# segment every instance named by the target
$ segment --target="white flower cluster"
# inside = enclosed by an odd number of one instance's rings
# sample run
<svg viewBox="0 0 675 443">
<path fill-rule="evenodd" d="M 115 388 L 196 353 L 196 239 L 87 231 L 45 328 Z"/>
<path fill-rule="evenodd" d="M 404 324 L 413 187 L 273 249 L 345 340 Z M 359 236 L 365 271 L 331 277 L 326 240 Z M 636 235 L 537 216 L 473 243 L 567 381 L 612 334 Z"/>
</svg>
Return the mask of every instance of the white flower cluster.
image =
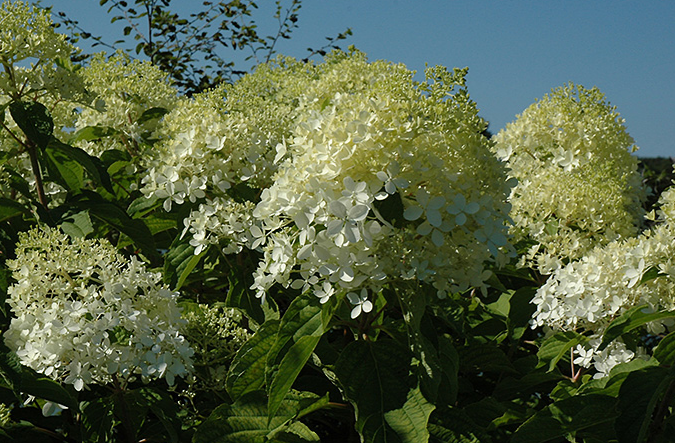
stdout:
<svg viewBox="0 0 675 443">
<path fill-rule="evenodd" d="M 597 379 L 602 378 L 609 375 L 612 368 L 619 364 L 628 362 L 632 360 L 636 357 L 636 353 L 626 348 L 623 342 L 616 340 L 610 344 L 601 351 L 598 350 L 601 343 L 601 337 L 596 336 L 590 340 L 586 346 L 579 345 L 575 348 L 574 353 L 579 356 L 573 360 L 573 363 L 585 368 L 593 367 L 596 371 L 592 378 Z"/>
<path fill-rule="evenodd" d="M 9 287 L 7 301 L 14 315 L 9 328 L 4 337 L 6 345 L 15 352 L 23 364 L 49 377 L 73 385 L 77 391 L 92 383 L 107 384 L 115 379 L 124 383 L 138 376 L 145 380 L 164 378 L 173 385 L 176 376 L 183 377 L 191 372 L 193 351 L 179 331 L 184 323 L 176 303 L 179 294 L 160 284 L 160 274 L 150 272 L 135 258 L 126 260 L 105 240 L 72 239 L 55 229 L 34 230 L 21 234 L 16 250 L 17 259 L 6 261 L 16 283 Z"/>
<path fill-rule="evenodd" d="M 572 84 L 556 89 L 529 107 L 513 122 L 495 136 L 495 153 L 507 162 L 511 176 L 519 180 L 509 200 L 513 206 L 511 213 L 515 241 L 527 239 L 536 243 L 522 261 L 548 274 L 566 260 L 579 258 L 594 247 L 617 239 L 636 236 L 644 213 L 641 204 L 646 195 L 637 170 L 637 159 L 631 154 L 636 148 L 615 108 L 605 102 L 603 94 L 596 88 L 588 89 Z"/>
<path fill-rule="evenodd" d="M 537 306 L 531 322 L 533 327 L 549 326 L 559 330 L 574 330 L 589 331 L 599 337 L 611 321 L 631 307 L 645 305 L 651 310 L 675 310 L 675 253 L 675 225 L 667 210 L 660 223 L 636 237 L 614 241 L 602 247 L 597 247 L 581 258 L 555 270 L 544 285 L 538 290 L 532 302 Z M 610 346 L 599 354 L 592 344 L 576 351 L 583 361 L 583 366 L 589 367 L 592 361 L 597 370 L 601 367 L 611 369 L 610 360 L 616 364 L 627 360 L 629 351 L 622 345 Z M 663 193 L 661 202 L 663 208 L 672 207 L 675 194 L 671 189 Z M 651 333 L 662 333 L 668 322 L 653 322 L 647 325 Z M 658 277 L 642 281 L 646 272 L 658 272 Z"/>
<path fill-rule="evenodd" d="M 418 280 L 434 285 L 439 295 L 484 286 L 490 273 L 484 269 L 488 261 L 504 262 L 510 251 L 506 235 L 509 206 L 506 199 L 511 187 L 502 164 L 491 154 L 488 140 L 480 134 L 486 126 L 463 88 L 465 71 L 448 72 L 438 67 L 427 74 L 432 83 L 416 84 L 406 67 L 382 62 L 368 63 L 363 53 L 335 53 L 319 66 L 287 60 L 264 66 L 231 87 L 205 94 L 179 107 L 165 118 L 162 130 L 166 141 L 144 181 L 143 193 L 163 199 L 166 211 L 188 200 L 201 204 L 185 221 L 197 253 L 210 244 L 224 244 L 225 252 L 237 252 L 242 245 L 263 252 L 253 287 L 262 299 L 274 283 L 312 291 L 325 303 L 332 295 L 348 295 L 354 306 L 353 317 L 373 307 L 367 296 L 393 280 Z M 262 191 L 256 206 L 233 202 L 241 183 Z"/>
</svg>

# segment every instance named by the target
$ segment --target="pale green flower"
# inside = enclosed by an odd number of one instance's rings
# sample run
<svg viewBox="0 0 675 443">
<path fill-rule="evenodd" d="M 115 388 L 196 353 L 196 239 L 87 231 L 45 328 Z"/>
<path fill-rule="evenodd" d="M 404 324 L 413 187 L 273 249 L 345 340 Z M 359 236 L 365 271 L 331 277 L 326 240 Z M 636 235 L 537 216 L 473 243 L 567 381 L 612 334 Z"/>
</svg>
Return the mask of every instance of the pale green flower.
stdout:
<svg viewBox="0 0 675 443">
<path fill-rule="evenodd" d="M 496 144 L 493 150 L 506 162 L 518 184 L 511 193 L 510 202 L 513 206 L 510 214 L 514 222 L 513 234 L 516 240 L 530 239 L 537 244 L 529 257 L 523 257 L 524 261 L 546 274 L 566 260 L 578 258 L 596 246 L 621 238 L 631 237 L 638 233 L 643 215 L 642 203 L 645 193 L 637 167 L 637 158 L 631 155 L 636 148 L 615 108 L 606 103 L 603 94 L 596 88 L 589 89 L 572 84 L 554 90 L 529 107 L 513 122 L 495 136 Z"/>
</svg>

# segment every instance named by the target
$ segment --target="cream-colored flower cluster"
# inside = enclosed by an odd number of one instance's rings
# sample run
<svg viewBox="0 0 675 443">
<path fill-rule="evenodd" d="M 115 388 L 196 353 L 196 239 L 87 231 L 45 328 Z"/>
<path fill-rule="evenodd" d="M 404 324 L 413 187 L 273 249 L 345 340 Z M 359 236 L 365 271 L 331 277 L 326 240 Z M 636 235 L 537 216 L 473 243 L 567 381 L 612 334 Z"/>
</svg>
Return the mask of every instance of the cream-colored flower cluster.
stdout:
<svg viewBox="0 0 675 443">
<path fill-rule="evenodd" d="M 196 352 L 193 359 L 196 373 L 203 385 L 199 388 L 214 389 L 224 389 L 225 378 L 231 362 L 238 350 L 252 335 L 248 330 L 242 327 L 242 315 L 238 310 L 200 304 L 185 310 L 183 317 L 187 322 L 182 329 L 183 334 Z"/>
<path fill-rule="evenodd" d="M 49 377 L 73 385 L 78 391 L 93 383 L 105 384 L 115 380 L 123 383 L 139 376 L 144 380 L 164 378 L 172 385 L 176 377 L 183 377 L 191 372 L 193 351 L 179 330 L 185 325 L 176 302 L 179 295 L 161 284 L 161 275 L 147 271 L 143 265 L 133 257 L 129 260 L 123 257 L 105 240 L 70 239 L 56 229 L 34 230 L 21 234 L 16 250 L 16 259 L 6 261 L 16 283 L 8 288 L 8 302 L 14 316 L 4 337 L 6 345 L 15 352 L 23 364 Z"/>
<path fill-rule="evenodd" d="M 39 91 L 47 91 L 57 96 L 69 99 L 83 92 L 81 83 L 68 67 L 71 55 L 76 52 L 75 48 L 66 41 L 66 36 L 56 32 L 46 10 L 34 7 L 22 1 L 6 1 L 0 4 L 0 61 L 4 68 L 0 74 L 0 89 L 6 96 L 17 97 Z"/>
<path fill-rule="evenodd" d="M 603 94 L 596 88 L 589 89 L 572 84 L 556 89 L 529 107 L 513 122 L 495 136 L 495 152 L 509 165 L 511 176 L 519 180 L 511 195 L 514 241 L 529 239 L 535 243 L 530 252 L 523 257 L 523 261 L 545 273 L 549 273 L 567 259 L 577 259 L 595 247 L 617 239 L 636 236 L 643 216 L 642 204 L 645 194 L 637 168 L 637 159 L 631 154 L 636 148 L 615 108 L 606 103 Z"/>
<path fill-rule="evenodd" d="M 113 56 L 106 58 L 103 53 L 95 55 L 84 69 L 79 72 L 88 90 L 95 95 L 94 103 L 82 108 L 75 121 L 75 128 L 80 129 L 90 126 L 103 128 L 113 135 L 94 141 L 82 141 L 79 145 L 93 155 L 99 155 L 106 150 L 111 149 L 127 150 L 135 156 L 141 153 L 143 139 L 141 135 L 151 136 L 158 124 L 161 113 L 152 118 L 144 113 L 153 110 L 172 110 L 179 101 L 176 89 L 172 87 L 168 75 L 147 61 L 131 60 L 127 54 L 119 52 Z"/>
<path fill-rule="evenodd" d="M 666 209 L 662 218 L 656 226 L 635 237 L 613 241 L 604 246 L 598 246 L 581 258 L 555 270 L 544 285 L 538 290 L 532 302 L 537 306 L 531 322 L 533 327 L 548 326 L 558 330 L 573 330 L 588 331 L 596 337 L 600 337 L 611 321 L 631 307 L 645 305 L 650 311 L 675 309 L 675 252 L 675 221 L 670 216 L 670 210 Z M 613 365 L 632 359 L 633 355 L 622 343 L 598 352 L 599 341 L 576 349 L 578 363 L 586 367 L 592 366 L 605 375 Z M 662 194 L 661 203 L 662 208 L 671 208 L 675 203 L 675 193 L 672 188 Z M 661 322 L 648 324 L 651 333 L 661 333 L 668 324 Z M 643 280 L 647 272 L 657 273 L 656 277 Z"/>
<path fill-rule="evenodd" d="M 216 90 L 183 104 L 165 118 L 160 153 L 144 181 L 143 193 L 163 199 L 166 211 L 188 200 L 202 204 L 185 222 L 197 254 L 208 244 L 220 243 L 230 253 L 244 246 L 263 252 L 253 288 L 261 298 L 274 283 L 313 291 L 324 302 L 335 294 L 350 296 L 364 313 L 372 306 L 366 297 L 390 281 L 414 279 L 434 285 L 440 295 L 486 285 L 486 262 L 504 260 L 509 248 L 506 235 L 509 206 L 505 201 L 511 186 L 502 164 L 491 153 L 488 140 L 480 134 L 486 126 L 464 89 L 464 71 L 448 72 L 440 67 L 428 71 L 429 82 L 415 83 L 406 67 L 385 62 L 369 63 L 362 53 L 334 53 L 320 66 L 281 59 L 274 65 L 264 65 L 232 86 Z M 235 201 L 242 185 L 262 191 L 255 206 Z"/>
</svg>

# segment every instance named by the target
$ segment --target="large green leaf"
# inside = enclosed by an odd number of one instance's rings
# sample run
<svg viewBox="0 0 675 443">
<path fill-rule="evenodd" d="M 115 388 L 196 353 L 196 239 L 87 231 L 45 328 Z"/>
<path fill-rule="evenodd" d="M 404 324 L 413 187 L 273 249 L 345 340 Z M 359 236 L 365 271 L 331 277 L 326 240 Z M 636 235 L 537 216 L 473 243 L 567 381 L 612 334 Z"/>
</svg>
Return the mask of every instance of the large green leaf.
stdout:
<svg viewBox="0 0 675 443">
<path fill-rule="evenodd" d="M 52 136 L 54 125 L 52 118 L 47 108 L 39 102 L 29 102 L 15 101 L 8 106 L 13 119 L 17 125 L 24 133 L 38 148 L 43 149 L 47 146 Z"/>
<path fill-rule="evenodd" d="M 631 331 L 650 322 L 667 318 L 671 318 L 675 317 L 675 311 L 664 311 L 650 312 L 650 308 L 646 305 L 642 305 L 631 308 L 613 321 L 610 324 L 604 332 L 602 341 L 600 345 L 599 350 L 603 349 L 615 339 L 626 333 Z"/>
<path fill-rule="evenodd" d="M 0 197 L 0 222 L 11 218 L 30 211 L 25 206 L 13 200 L 2 197 Z"/>
<path fill-rule="evenodd" d="M 112 397 L 102 397 L 89 402 L 81 402 L 83 432 L 84 434 L 84 441 L 99 442 L 103 442 L 112 441 L 114 424 L 113 401 Z"/>
<path fill-rule="evenodd" d="M 70 143 L 75 143 L 79 141 L 85 140 L 89 141 L 96 140 L 113 135 L 114 135 L 120 132 L 112 127 L 94 126 L 87 126 L 80 129 L 74 133 L 70 140 Z"/>
<path fill-rule="evenodd" d="M 94 200 L 82 200 L 77 203 L 82 209 L 88 209 L 90 215 L 103 221 L 131 238 L 147 257 L 156 258 L 158 254 L 151 232 L 142 220 L 132 218 L 120 207 L 114 203 L 106 201 L 99 197 Z"/>
<path fill-rule="evenodd" d="M 407 400 L 401 408 L 385 412 L 384 416 L 387 423 L 396 433 L 400 438 L 403 443 L 415 443 L 428 441 L 429 437 L 429 433 L 427 428 L 430 415 L 436 407 L 427 401 L 418 387 L 408 392 Z"/>
<path fill-rule="evenodd" d="M 675 332 L 672 332 L 660 340 L 658 345 L 653 352 L 653 356 L 663 365 L 671 366 L 675 365 Z"/>
<path fill-rule="evenodd" d="M 565 357 L 569 355 L 570 351 L 579 344 L 584 343 L 589 339 L 573 331 L 566 331 L 557 333 L 545 340 L 538 349 L 537 356 L 539 360 L 537 367 L 543 367 L 547 366 L 549 372 L 554 370 L 558 362 Z"/>
<path fill-rule="evenodd" d="M 274 415 L 279 404 L 289 390 L 301 370 L 311 355 L 325 329 L 323 322 L 327 320 L 322 317 L 322 307 L 318 299 L 310 291 L 295 298 L 289 306 L 281 319 L 276 340 L 268 355 L 267 366 L 267 375 L 269 390 L 269 408 L 270 417 Z"/>
<path fill-rule="evenodd" d="M 601 395 L 587 395 L 585 396 L 575 396 L 558 401 L 538 412 L 517 429 L 511 440 L 512 443 L 542 443 L 557 439 L 561 439 L 569 435 L 596 427 L 602 424 L 612 423 L 618 415 L 616 408 L 617 400 L 613 397 Z M 609 434 L 604 437 L 611 437 Z"/>
<path fill-rule="evenodd" d="M 620 414 L 615 423 L 618 438 L 620 443 L 637 443 L 648 442 L 648 436 L 654 410 L 658 401 L 671 384 L 675 383 L 675 379 L 667 368 L 659 367 L 650 367 L 629 373 L 621 385 L 619 392 L 619 405 Z"/>
<path fill-rule="evenodd" d="M 235 401 L 245 394 L 259 389 L 263 386 L 265 378 L 265 370 L 268 354 L 276 339 L 279 326 L 279 320 L 271 320 L 263 324 L 256 332 L 237 352 L 229 369 L 226 381 L 227 392 Z"/>
<path fill-rule="evenodd" d="M 79 163 L 71 158 L 62 150 L 55 148 L 50 145 L 45 150 L 47 161 L 47 169 L 49 172 L 49 179 L 63 186 L 72 191 L 78 191 L 82 189 L 84 185 L 84 167 Z"/>
<path fill-rule="evenodd" d="M 319 442 L 319 437 L 302 423 L 292 420 L 303 408 L 300 397 L 294 396 L 284 399 L 268 425 L 267 399 L 263 391 L 255 391 L 242 396 L 232 405 L 224 404 L 215 409 L 209 417 L 197 430 L 193 438 L 193 443 L 286 443 Z"/>
<path fill-rule="evenodd" d="M 385 415 L 388 412 L 402 409 L 409 400 L 410 391 L 418 388 L 416 379 L 411 372 L 412 353 L 405 347 L 392 340 L 381 339 L 374 342 L 360 341 L 352 342 L 344 349 L 335 365 L 334 370 L 346 398 L 354 405 L 356 413 L 356 428 L 365 443 L 400 442 L 409 437 L 402 426 L 397 429 L 405 434 L 399 435 L 389 424 Z M 415 430 L 427 423 L 416 422 Z"/>
<path fill-rule="evenodd" d="M 60 161 L 62 165 L 56 164 L 62 174 L 67 173 L 66 168 L 75 171 L 77 168 L 71 164 L 73 162 L 85 170 L 91 179 L 97 184 L 102 186 L 111 193 L 114 193 L 108 173 L 104 164 L 97 158 L 90 155 L 82 149 L 65 144 L 54 138 L 52 138 L 45 150 L 53 162 Z"/>
<path fill-rule="evenodd" d="M 308 292 L 295 298 L 289 306 L 281 319 L 277 338 L 268 356 L 267 369 L 268 374 L 272 379 L 277 368 L 287 351 L 301 338 L 307 336 L 321 336 L 324 331 L 324 326 L 322 320 L 322 308 L 317 298 L 312 293 Z"/>
<path fill-rule="evenodd" d="M 271 422 L 286 395 L 290 390 L 300 372 L 312 354 L 318 343 L 321 337 L 320 335 L 308 335 L 299 338 L 289 349 L 285 354 L 269 386 L 268 420 Z"/>
</svg>

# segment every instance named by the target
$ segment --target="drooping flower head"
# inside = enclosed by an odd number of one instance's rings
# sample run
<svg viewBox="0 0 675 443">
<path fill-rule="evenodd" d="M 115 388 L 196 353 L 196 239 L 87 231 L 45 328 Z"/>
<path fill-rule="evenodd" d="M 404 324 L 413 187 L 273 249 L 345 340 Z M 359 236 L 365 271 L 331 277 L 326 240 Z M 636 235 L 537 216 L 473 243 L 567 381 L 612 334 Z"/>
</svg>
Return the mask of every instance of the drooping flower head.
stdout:
<svg viewBox="0 0 675 443">
<path fill-rule="evenodd" d="M 572 83 L 554 90 L 529 107 L 513 122 L 495 136 L 495 152 L 509 165 L 511 176 L 519 180 L 510 197 L 515 240 L 527 239 L 535 243 L 529 262 L 546 273 L 558 266 L 562 260 L 579 258 L 594 247 L 618 239 L 636 235 L 641 224 L 643 213 L 641 204 L 645 195 L 637 169 L 637 159 L 631 154 L 636 148 L 615 108 L 606 102 L 602 93 L 596 88 L 587 89 Z"/>
<path fill-rule="evenodd" d="M 134 258 L 130 260 L 123 257 L 106 240 L 71 239 L 56 229 L 34 230 L 21 234 L 16 250 L 16 259 L 6 262 L 17 282 L 8 288 L 8 303 L 14 316 L 4 338 L 8 347 L 17 353 L 21 363 L 49 377 L 73 385 L 77 391 L 92 383 L 107 384 L 115 378 L 122 383 L 138 376 L 145 380 L 164 378 L 172 385 L 176 376 L 183 377 L 191 371 L 193 351 L 180 332 L 183 322 L 176 302 L 179 295 L 161 284 L 161 275 L 147 271 L 144 265 Z"/>
</svg>

